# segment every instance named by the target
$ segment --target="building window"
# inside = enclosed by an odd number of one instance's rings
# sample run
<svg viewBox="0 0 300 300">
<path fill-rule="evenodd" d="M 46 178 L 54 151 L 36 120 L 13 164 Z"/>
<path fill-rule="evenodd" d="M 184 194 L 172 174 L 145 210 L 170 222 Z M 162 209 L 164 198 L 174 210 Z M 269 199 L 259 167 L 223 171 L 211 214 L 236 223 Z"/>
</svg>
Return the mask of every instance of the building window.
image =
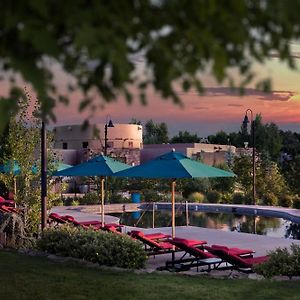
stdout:
<svg viewBox="0 0 300 300">
<path fill-rule="evenodd" d="M 133 142 L 131 141 L 128 142 L 128 147 L 131 148 L 133 148 Z"/>
<path fill-rule="evenodd" d="M 82 148 L 88 148 L 88 142 L 82 142 Z"/>
<path fill-rule="evenodd" d="M 63 144 L 62 142 L 62 148 L 64 149 L 68 149 L 68 145 L 65 141 Z"/>
</svg>

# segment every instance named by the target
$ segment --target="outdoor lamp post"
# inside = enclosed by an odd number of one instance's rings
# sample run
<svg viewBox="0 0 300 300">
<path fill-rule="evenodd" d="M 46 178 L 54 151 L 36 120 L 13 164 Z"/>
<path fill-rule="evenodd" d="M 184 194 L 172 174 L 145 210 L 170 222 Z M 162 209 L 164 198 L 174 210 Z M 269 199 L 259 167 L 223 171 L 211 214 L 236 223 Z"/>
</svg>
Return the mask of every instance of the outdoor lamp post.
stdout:
<svg viewBox="0 0 300 300">
<path fill-rule="evenodd" d="M 104 155 L 107 156 L 107 152 L 108 144 L 107 145 L 108 140 L 107 136 L 108 132 L 108 127 L 114 127 L 113 123 L 111 119 L 109 121 L 107 125 L 107 119 L 106 117 L 106 122 L 104 130 L 105 135 L 104 140 Z"/>
<path fill-rule="evenodd" d="M 251 109 L 247 109 L 245 113 L 245 116 L 243 122 L 243 126 L 246 130 L 249 122 L 248 116 L 248 112 L 250 113 L 251 119 L 251 123 L 252 141 L 252 197 L 253 201 L 252 202 L 254 206 L 256 203 L 255 194 L 256 196 L 255 187 L 255 126 L 253 118 L 253 112 Z"/>
</svg>

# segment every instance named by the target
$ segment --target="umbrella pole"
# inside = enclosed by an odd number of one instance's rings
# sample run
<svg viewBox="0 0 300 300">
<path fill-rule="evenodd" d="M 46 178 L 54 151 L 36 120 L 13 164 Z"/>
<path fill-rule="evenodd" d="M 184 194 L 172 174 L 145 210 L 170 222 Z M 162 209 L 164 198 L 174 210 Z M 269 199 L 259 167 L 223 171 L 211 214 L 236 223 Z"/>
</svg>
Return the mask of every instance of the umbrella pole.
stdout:
<svg viewBox="0 0 300 300">
<path fill-rule="evenodd" d="M 176 181 L 174 178 L 172 181 L 172 240 L 175 236 L 175 189 Z M 172 256 L 172 264 L 174 264 L 175 258 L 175 248 L 173 245 Z"/>
<path fill-rule="evenodd" d="M 16 197 L 17 189 L 17 180 L 15 175 L 14 177 L 14 197 Z M 16 200 L 15 198 L 14 200 Z"/>
<path fill-rule="evenodd" d="M 101 219 L 102 225 L 103 227 L 105 223 L 104 218 L 104 177 L 101 177 Z"/>
<path fill-rule="evenodd" d="M 172 240 L 175 236 L 175 182 L 176 182 L 174 178 L 172 181 Z"/>
</svg>

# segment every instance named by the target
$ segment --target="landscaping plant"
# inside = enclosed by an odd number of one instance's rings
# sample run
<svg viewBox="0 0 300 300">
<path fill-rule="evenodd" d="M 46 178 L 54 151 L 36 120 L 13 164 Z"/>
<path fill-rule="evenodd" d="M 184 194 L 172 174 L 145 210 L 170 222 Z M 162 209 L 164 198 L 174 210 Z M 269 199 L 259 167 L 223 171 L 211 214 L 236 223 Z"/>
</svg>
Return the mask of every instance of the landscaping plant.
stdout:
<svg viewBox="0 0 300 300">
<path fill-rule="evenodd" d="M 100 265 L 115 266 L 123 268 L 138 269 L 144 267 L 146 260 L 146 255 L 141 243 L 125 235 L 119 235 L 112 233 L 100 231 L 88 230 L 76 227 L 64 226 L 57 228 L 50 228 L 44 231 L 37 243 L 39 249 L 53 254 L 72 257 L 87 260 Z"/>
</svg>

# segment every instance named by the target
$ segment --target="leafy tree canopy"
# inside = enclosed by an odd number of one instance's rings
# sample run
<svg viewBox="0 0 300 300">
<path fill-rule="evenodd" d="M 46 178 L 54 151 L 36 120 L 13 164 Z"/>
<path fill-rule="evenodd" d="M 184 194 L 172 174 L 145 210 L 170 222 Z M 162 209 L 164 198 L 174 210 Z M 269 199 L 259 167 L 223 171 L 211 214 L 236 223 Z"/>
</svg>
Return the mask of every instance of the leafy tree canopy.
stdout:
<svg viewBox="0 0 300 300">
<path fill-rule="evenodd" d="M 178 135 L 174 136 L 170 141 L 170 143 L 198 143 L 200 141 L 200 137 L 196 134 L 192 134 L 187 131 L 179 131 Z"/>
<path fill-rule="evenodd" d="M 52 109 L 57 101 L 68 102 L 66 95 L 59 89 L 54 66 L 58 66 L 68 74 L 72 75 L 71 84 L 66 84 L 70 90 L 79 89 L 83 91 L 84 97 L 80 105 L 80 111 L 87 108 L 96 109 L 99 105 L 93 101 L 92 93 L 96 92 L 106 101 L 112 101 L 119 95 L 123 95 L 130 104 L 132 100 L 132 84 L 138 89 L 141 101 L 146 103 L 145 92 L 148 86 L 152 86 L 165 98 L 170 97 L 176 102 L 180 101 L 175 89 L 179 84 L 185 92 L 194 87 L 199 92 L 204 91 L 200 75 L 209 70 L 214 78 L 220 83 L 235 84 L 230 69 L 239 74 L 240 81 L 238 85 L 242 88 L 256 77 L 251 67 L 253 63 L 262 63 L 269 57 L 274 54 L 291 67 L 295 67 L 294 60 L 291 54 L 290 41 L 299 39 L 300 33 L 299 18 L 300 0 L 286 1 L 279 0 L 265 1 L 252 0 L 192 1 L 185 0 L 159 1 L 144 0 L 110 1 L 68 0 L 62 1 L 16 0 L 0 2 L 0 35 L 1 39 L 0 56 L 0 69 L 6 80 L 10 80 L 11 91 L 0 103 L 0 117 L 2 130 L 9 117 L 8 112 L 15 112 L 21 92 L 17 83 L 21 78 L 32 85 L 36 92 L 41 105 L 41 113 L 44 118 L 56 119 Z M 144 72 L 137 72 L 135 65 L 141 57 L 144 62 Z M 271 88 L 267 80 L 258 85 L 262 88 Z"/>
<path fill-rule="evenodd" d="M 145 125 L 145 133 L 143 138 L 144 140 L 144 144 L 159 144 L 168 143 L 169 138 L 168 137 L 168 128 L 165 122 L 154 124 L 153 120 L 149 120 Z"/>
</svg>

